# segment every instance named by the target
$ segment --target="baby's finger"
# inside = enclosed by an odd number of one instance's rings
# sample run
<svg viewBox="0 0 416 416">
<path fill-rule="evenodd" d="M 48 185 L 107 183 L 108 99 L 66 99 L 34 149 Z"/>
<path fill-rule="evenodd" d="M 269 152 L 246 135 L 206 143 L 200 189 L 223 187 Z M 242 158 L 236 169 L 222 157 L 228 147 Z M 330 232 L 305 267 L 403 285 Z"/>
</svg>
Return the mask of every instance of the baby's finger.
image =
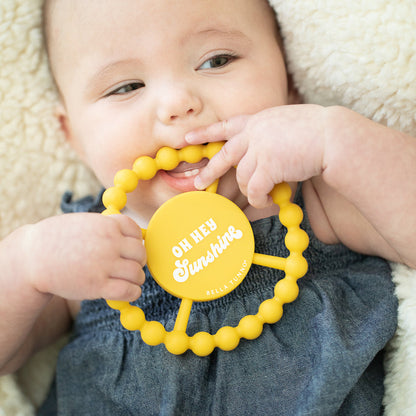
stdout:
<svg viewBox="0 0 416 416">
<path fill-rule="evenodd" d="M 113 278 L 107 281 L 106 285 L 102 288 L 101 293 L 101 297 L 105 299 L 113 300 L 126 301 L 130 302 L 135 300 L 139 298 L 142 294 L 142 290 L 141 286 L 132 283 L 123 279 Z"/>
<path fill-rule="evenodd" d="M 236 179 L 239 186 L 243 194 L 247 196 L 246 192 L 247 186 L 252 176 L 256 169 L 257 161 L 250 153 L 246 153 L 241 159 L 238 164 L 236 168 Z"/>
<path fill-rule="evenodd" d="M 199 128 L 187 133 L 185 136 L 185 140 L 190 144 L 199 144 L 207 142 L 212 142 L 224 140 L 228 140 L 229 139 L 240 132 L 245 126 L 247 121 L 247 116 L 237 116 L 228 120 L 224 120 L 204 127 Z"/>
<path fill-rule="evenodd" d="M 244 143 L 235 137 L 233 139 L 225 143 L 218 153 L 213 156 L 209 162 L 201 171 L 195 179 L 195 187 L 200 190 L 204 189 L 214 182 L 217 179 L 224 175 L 231 167 L 236 166 L 246 150 Z"/>
<path fill-rule="evenodd" d="M 120 228 L 120 232 L 125 236 L 130 237 L 137 239 L 142 240 L 142 232 L 140 227 L 136 224 L 134 220 L 125 215 L 119 214 L 115 214 L 117 215 L 112 215 L 109 217 L 115 219 L 118 223 Z"/>
<path fill-rule="evenodd" d="M 114 262 L 111 274 L 111 278 L 126 280 L 132 284 L 142 286 L 145 280 L 145 274 L 141 265 L 135 261 L 126 259 L 120 259 Z"/>
<path fill-rule="evenodd" d="M 247 187 L 247 197 L 249 204 L 256 208 L 264 208 L 271 205 L 273 202 L 271 197 L 269 194 L 272 190 L 275 184 L 266 173 L 262 171 L 261 167 L 258 167 L 254 172 L 249 181 Z"/>
<path fill-rule="evenodd" d="M 122 258 L 132 260 L 138 263 L 143 267 L 146 263 L 147 259 L 146 258 L 146 251 L 143 244 L 143 240 L 131 237 L 125 237 L 121 243 L 120 254 Z"/>
</svg>

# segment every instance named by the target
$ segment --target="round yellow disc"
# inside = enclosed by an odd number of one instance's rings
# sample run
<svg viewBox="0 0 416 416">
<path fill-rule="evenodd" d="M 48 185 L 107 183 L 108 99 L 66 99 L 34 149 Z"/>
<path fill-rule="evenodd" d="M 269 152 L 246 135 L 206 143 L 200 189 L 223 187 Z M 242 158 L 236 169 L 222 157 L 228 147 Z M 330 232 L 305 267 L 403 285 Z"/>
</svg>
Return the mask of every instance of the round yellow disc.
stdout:
<svg viewBox="0 0 416 416">
<path fill-rule="evenodd" d="M 146 232 L 145 245 L 147 253 L 147 264 L 154 278 L 161 287 L 176 297 L 190 299 L 196 301 L 208 301 L 224 296 L 233 290 L 242 282 L 251 266 L 254 252 L 254 238 L 250 223 L 244 213 L 233 202 L 218 194 L 200 191 L 195 191 L 177 195 L 161 206 L 152 217 Z"/>
</svg>

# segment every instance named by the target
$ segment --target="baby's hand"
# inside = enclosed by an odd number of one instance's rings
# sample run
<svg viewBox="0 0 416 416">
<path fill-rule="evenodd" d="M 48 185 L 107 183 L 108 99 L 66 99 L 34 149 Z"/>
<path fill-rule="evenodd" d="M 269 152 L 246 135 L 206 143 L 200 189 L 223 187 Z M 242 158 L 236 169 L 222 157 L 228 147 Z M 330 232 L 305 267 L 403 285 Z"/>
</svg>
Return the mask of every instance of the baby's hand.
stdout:
<svg viewBox="0 0 416 416">
<path fill-rule="evenodd" d="M 323 168 L 324 139 L 324 130 L 321 123 L 323 118 L 324 108 L 316 105 L 291 105 L 267 109 L 253 115 L 242 115 L 198 129 L 187 134 L 186 139 L 189 144 L 196 144 L 205 142 L 226 140 L 225 145 L 210 161 L 195 180 L 195 186 L 199 189 L 204 189 L 216 179 L 223 175 L 233 166 L 237 166 L 236 177 L 242 193 L 246 195 L 250 204 L 255 207 L 262 208 L 272 203 L 269 193 L 277 183 L 284 181 L 302 181 L 322 173 Z"/>
<path fill-rule="evenodd" d="M 66 299 L 75 300 L 103 298 L 116 300 L 133 301 L 141 295 L 141 286 L 144 282 L 144 273 L 142 269 L 147 260 L 140 229 L 134 221 L 123 215 L 107 217 L 99 214 L 81 213 L 79 214 L 68 214 L 50 218 L 26 227 L 25 243 L 22 251 L 23 259 L 27 266 L 27 275 L 31 283 L 38 291 L 57 295 Z"/>
</svg>

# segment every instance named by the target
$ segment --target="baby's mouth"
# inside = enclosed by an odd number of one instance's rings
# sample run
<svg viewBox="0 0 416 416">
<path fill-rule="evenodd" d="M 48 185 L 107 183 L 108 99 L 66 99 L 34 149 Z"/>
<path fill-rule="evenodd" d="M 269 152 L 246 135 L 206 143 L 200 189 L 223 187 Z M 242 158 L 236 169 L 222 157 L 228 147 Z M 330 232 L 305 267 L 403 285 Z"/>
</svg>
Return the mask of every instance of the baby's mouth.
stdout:
<svg viewBox="0 0 416 416">
<path fill-rule="evenodd" d="M 198 163 L 194 163 L 180 162 L 176 168 L 172 170 L 165 172 L 169 175 L 175 178 L 189 178 L 197 176 L 202 168 L 206 166 L 209 160 L 205 158 Z"/>
</svg>

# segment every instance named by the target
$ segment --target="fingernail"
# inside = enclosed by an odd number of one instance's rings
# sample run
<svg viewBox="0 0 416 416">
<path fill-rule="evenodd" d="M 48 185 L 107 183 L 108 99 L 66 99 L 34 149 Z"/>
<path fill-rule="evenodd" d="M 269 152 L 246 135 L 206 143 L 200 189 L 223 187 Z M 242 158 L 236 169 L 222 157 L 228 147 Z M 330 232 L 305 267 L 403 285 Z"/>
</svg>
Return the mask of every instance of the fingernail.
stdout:
<svg viewBox="0 0 416 416">
<path fill-rule="evenodd" d="M 202 181 L 199 176 L 197 176 L 194 181 L 194 185 L 196 189 L 200 190 L 204 190 L 205 188 L 205 187 Z"/>
</svg>

